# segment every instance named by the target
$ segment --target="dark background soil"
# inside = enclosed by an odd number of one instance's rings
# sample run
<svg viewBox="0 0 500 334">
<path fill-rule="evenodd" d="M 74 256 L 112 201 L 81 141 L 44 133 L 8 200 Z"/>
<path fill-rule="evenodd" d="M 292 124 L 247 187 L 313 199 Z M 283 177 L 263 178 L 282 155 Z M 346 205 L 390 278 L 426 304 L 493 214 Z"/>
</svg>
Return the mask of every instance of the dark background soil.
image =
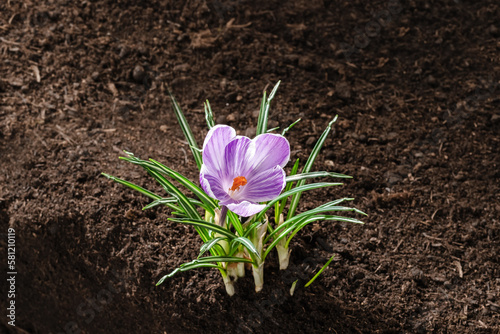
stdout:
<svg viewBox="0 0 500 334">
<path fill-rule="evenodd" d="M 0 177 L 1 262 L 6 263 L 7 226 L 16 228 L 16 328 L 8 326 L 5 314 L 7 282 L 1 279 L 2 329 L 11 333 L 215 333 L 227 331 L 246 333 L 499 333 L 500 329 L 500 195 L 500 98 L 500 7 L 497 1 L 288 1 L 137 1 L 1 0 L 0 5 Z M 206 133 L 202 102 L 209 98 L 218 122 L 236 127 L 241 134 L 254 135 L 260 97 L 265 86 L 269 91 L 278 79 L 283 82 L 272 106 L 270 127 L 287 125 L 300 117 L 304 120 L 289 133 L 293 158 L 305 159 L 328 121 L 337 113 L 340 117 L 314 169 L 341 172 L 355 176 L 341 189 L 316 191 L 303 199 L 300 210 L 340 197 L 355 196 L 354 205 L 369 214 L 364 226 L 319 222 L 304 229 L 294 241 L 290 269 L 280 272 L 273 256 L 267 262 L 264 291 L 256 295 L 251 276 L 237 282 L 237 295 L 228 298 L 216 270 L 198 270 L 180 274 L 157 288 L 154 284 L 160 276 L 196 256 L 201 243 L 193 229 L 167 222 L 170 210 L 160 207 L 141 212 L 148 199 L 99 175 L 106 172 L 157 190 L 157 186 L 138 168 L 117 159 L 124 148 L 143 158 L 154 158 L 197 180 L 197 169 L 169 104 L 167 86 L 176 94 L 200 144 Z M 335 253 L 335 261 L 309 289 L 302 286 Z M 288 292 L 294 280 L 300 279 L 293 298 Z"/>
</svg>

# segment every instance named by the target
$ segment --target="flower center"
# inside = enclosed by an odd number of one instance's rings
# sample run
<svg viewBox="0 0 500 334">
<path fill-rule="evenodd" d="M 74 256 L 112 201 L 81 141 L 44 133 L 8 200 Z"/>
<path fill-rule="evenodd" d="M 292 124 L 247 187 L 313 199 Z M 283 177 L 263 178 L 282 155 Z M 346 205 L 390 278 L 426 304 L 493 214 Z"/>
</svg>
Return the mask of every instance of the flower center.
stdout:
<svg viewBox="0 0 500 334">
<path fill-rule="evenodd" d="M 228 190 L 233 192 L 239 190 L 240 187 L 246 185 L 247 183 L 247 181 L 245 177 L 243 176 L 239 176 L 233 179 L 233 183 L 230 189 Z"/>
</svg>

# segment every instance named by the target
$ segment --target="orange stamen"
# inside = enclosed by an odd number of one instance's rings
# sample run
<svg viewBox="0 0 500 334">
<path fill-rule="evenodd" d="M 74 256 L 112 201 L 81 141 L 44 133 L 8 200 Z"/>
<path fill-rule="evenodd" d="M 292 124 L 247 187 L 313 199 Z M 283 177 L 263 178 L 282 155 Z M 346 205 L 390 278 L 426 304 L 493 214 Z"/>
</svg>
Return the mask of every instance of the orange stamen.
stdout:
<svg viewBox="0 0 500 334">
<path fill-rule="evenodd" d="M 245 177 L 243 176 L 239 176 L 233 179 L 233 184 L 231 188 L 229 188 L 229 191 L 234 191 L 239 190 L 240 187 L 246 185 L 247 183 L 247 181 Z"/>
</svg>

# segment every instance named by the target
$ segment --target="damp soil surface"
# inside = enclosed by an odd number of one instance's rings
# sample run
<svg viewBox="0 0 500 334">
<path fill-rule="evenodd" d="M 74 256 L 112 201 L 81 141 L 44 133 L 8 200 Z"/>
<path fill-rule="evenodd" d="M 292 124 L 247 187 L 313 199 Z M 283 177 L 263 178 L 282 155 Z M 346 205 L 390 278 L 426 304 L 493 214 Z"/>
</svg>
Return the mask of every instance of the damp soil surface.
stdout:
<svg viewBox="0 0 500 334">
<path fill-rule="evenodd" d="M 133 1 L 3 0 L 0 4 L 0 204 L 2 272 L 0 326 L 8 333 L 393 333 L 499 333 L 500 323 L 500 135 L 500 6 L 497 1 L 318 1 L 252 1 L 240 0 L 192 1 Z M 363 225 L 323 222 L 311 223 L 293 240 L 290 268 L 280 272 L 275 254 L 267 259 L 264 290 L 255 294 L 250 272 L 236 283 L 236 294 L 229 298 L 216 269 L 202 269 L 181 273 L 157 287 L 154 282 L 177 266 L 196 257 L 202 242 L 192 228 L 167 221 L 172 212 L 164 206 L 142 211 L 149 199 L 101 176 L 104 171 L 158 192 L 162 191 L 141 168 L 118 159 L 126 149 L 140 157 L 157 159 L 198 183 L 198 170 L 169 103 L 168 88 L 176 96 L 200 144 L 207 132 L 202 103 L 209 98 L 217 123 L 230 124 L 242 135 L 254 136 L 262 90 L 269 91 L 278 80 L 283 80 L 271 107 L 269 127 L 285 127 L 299 118 L 303 120 L 287 134 L 292 148 L 291 159 L 304 161 L 329 121 L 340 115 L 313 169 L 345 173 L 354 176 L 341 187 L 304 194 L 300 212 L 342 196 L 356 198 L 350 204 L 368 213 Z M 7 297 L 7 228 L 15 230 L 15 298 Z M 335 259 L 311 287 L 303 286 L 334 253 Z M 9 326 L 6 309 L 15 300 L 15 327 Z M 289 288 L 297 280 L 293 297 Z"/>
</svg>

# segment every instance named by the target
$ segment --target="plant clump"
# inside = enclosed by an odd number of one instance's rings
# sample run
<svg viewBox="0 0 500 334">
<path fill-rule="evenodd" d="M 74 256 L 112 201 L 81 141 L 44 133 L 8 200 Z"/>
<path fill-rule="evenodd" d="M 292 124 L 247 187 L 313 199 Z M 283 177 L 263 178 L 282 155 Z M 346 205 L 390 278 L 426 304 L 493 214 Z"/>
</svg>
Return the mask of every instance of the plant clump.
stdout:
<svg viewBox="0 0 500 334">
<path fill-rule="evenodd" d="M 330 132 L 337 116 L 326 127 L 299 173 L 299 159 L 296 160 L 288 177 L 284 169 L 290 158 L 290 145 L 285 135 L 300 119 L 278 134 L 272 132 L 278 129 L 267 129 L 270 105 L 279 86 L 279 81 L 268 97 L 264 91 L 257 126 L 257 136 L 253 139 L 236 135 L 236 130 L 226 125 L 215 125 L 212 111 L 208 100 L 204 105 L 207 124 L 209 129 L 202 148 L 198 147 L 188 123 L 175 98 L 170 94 L 173 108 L 200 171 L 199 186 L 174 170 L 153 159 L 141 160 L 128 151 L 121 159 L 140 166 L 162 186 L 167 196 L 159 195 L 125 180 L 103 173 L 108 178 L 131 188 L 152 199 L 144 210 L 163 204 L 171 209 L 174 217 L 168 218 L 171 222 L 194 226 L 203 242 L 197 258 L 180 266 L 159 280 L 157 286 L 179 272 L 202 268 L 217 268 L 221 274 L 227 293 L 232 296 L 235 292 L 234 283 L 245 274 L 245 265 L 252 269 L 256 292 L 262 291 L 264 281 L 264 266 L 267 256 L 275 249 L 278 255 L 280 269 L 285 271 L 290 261 L 290 242 L 298 232 L 311 223 L 317 221 L 337 221 L 363 224 L 361 220 L 333 214 L 347 211 L 363 214 L 360 210 L 342 205 L 354 198 L 342 198 L 327 202 L 313 209 L 297 213 L 302 193 L 315 189 L 342 185 L 342 182 L 319 182 L 307 183 L 309 179 L 322 178 L 346 179 L 351 176 L 325 171 L 311 171 L 313 164 Z M 193 197 L 186 196 L 172 181 L 176 181 L 192 193 Z M 309 286 L 331 262 L 333 256 L 305 286 Z"/>
</svg>

